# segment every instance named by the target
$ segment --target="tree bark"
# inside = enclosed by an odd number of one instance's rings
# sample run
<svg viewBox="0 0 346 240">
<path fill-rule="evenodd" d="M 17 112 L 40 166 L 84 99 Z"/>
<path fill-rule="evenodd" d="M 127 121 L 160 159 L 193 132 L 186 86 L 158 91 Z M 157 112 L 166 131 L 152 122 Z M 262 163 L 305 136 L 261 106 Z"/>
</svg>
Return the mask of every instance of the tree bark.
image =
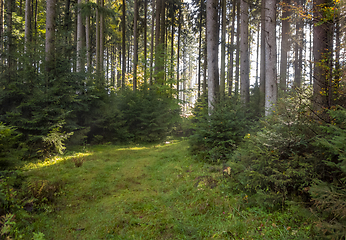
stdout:
<svg viewBox="0 0 346 240">
<path fill-rule="evenodd" d="M 241 101 L 245 104 L 249 103 L 250 98 L 249 91 L 249 52 L 248 31 L 248 4 L 247 0 L 241 0 L 241 30 L 240 28 L 241 34 L 241 43 L 240 47 L 241 57 L 241 70 L 240 87 Z"/>
<path fill-rule="evenodd" d="M 219 31 L 218 18 L 218 0 L 207 0 L 207 41 L 208 63 L 208 103 L 209 113 L 210 115 L 218 98 L 218 85 L 219 80 L 218 57 L 218 35 Z"/>
<path fill-rule="evenodd" d="M 222 25 L 221 42 L 221 64 L 220 83 L 220 99 L 224 99 L 225 91 L 225 74 L 226 66 L 225 62 L 226 56 L 225 50 L 226 32 L 226 0 L 221 0 L 222 16 L 221 27 Z"/>
<path fill-rule="evenodd" d="M 31 0 L 26 0 L 25 11 L 25 52 L 27 52 L 28 45 L 31 40 L 31 6 Z M 2 22 L 2 15 L 0 21 Z M 1 30 L 0 32 L 0 37 L 1 35 Z M 2 0 L 1 1 L 2 3 Z M 1 24 L 2 26 L 2 23 Z"/>
<path fill-rule="evenodd" d="M 56 10 L 55 12 L 56 6 L 56 1 L 54 0 L 48 0 L 47 2 L 46 17 L 46 35 L 45 52 L 46 70 L 49 74 L 53 69 L 53 65 L 55 56 L 55 18 Z"/>
<path fill-rule="evenodd" d="M 144 49 L 144 63 L 143 61 L 144 69 L 144 85 L 146 90 L 147 84 L 147 0 L 145 0 L 144 5 L 144 19 L 143 23 L 144 27 L 143 41 Z"/>
<path fill-rule="evenodd" d="M 81 10 L 80 5 L 82 4 L 82 0 L 78 0 L 77 19 L 77 72 L 82 72 L 83 70 L 83 64 L 82 47 L 83 39 L 82 41 L 83 31 L 83 27 Z"/>
<path fill-rule="evenodd" d="M 97 0 L 96 2 L 97 6 L 96 11 L 96 45 L 96 72 L 97 76 L 99 76 L 100 68 L 100 15 L 98 7 L 100 6 L 100 0 Z"/>
<path fill-rule="evenodd" d="M 86 53 L 87 69 L 90 74 L 91 72 L 91 51 L 90 34 L 90 18 L 89 13 L 86 17 L 86 24 L 85 28 L 86 34 Z M 86 0 L 86 3 L 90 2 L 88 1 L 90 0 Z"/>
<path fill-rule="evenodd" d="M 104 15 L 103 10 L 100 14 L 99 12 L 100 18 L 100 31 L 99 44 L 99 48 L 100 54 L 99 52 L 100 61 L 99 59 L 101 79 L 104 77 Z M 100 0 L 100 5 L 102 10 L 104 7 L 104 0 Z"/>
<path fill-rule="evenodd" d="M 180 4 L 179 9 L 179 14 L 178 33 L 178 37 L 177 42 L 178 40 L 177 46 L 178 44 L 177 55 L 177 99 L 179 99 L 179 91 L 180 73 L 180 45 L 181 29 L 182 19 L 182 7 Z"/>
<path fill-rule="evenodd" d="M 265 26 L 266 22 L 265 15 L 265 1 L 267 0 L 262 0 L 261 7 L 261 52 L 260 71 L 260 96 L 259 107 L 262 108 L 265 106 L 265 98 L 266 80 L 266 64 L 265 59 L 266 61 L 265 37 Z"/>
<path fill-rule="evenodd" d="M 240 26 L 240 21 L 241 23 L 240 14 L 241 10 L 240 9 L 240 1 L 242 0 L 238 0 L 237 5 L 237 32 L 236 37 L 237 41 L 236 48 L 236 65 L 235 82 L 235 95 L 238 95 L 239 91 L 239 75 L 240 57 L 239 59 L 240 53 L 240 31 L 241 33 Z"/>
<path fill-rule="evenodd" d="M 126 63 L 126 27 L 125 21 L 126 11 L 126 0 L 123 0 L 122 11 L 122 89 L 125 89 L 125 81 Z"/>
<path fill-rule="evenodd" d="M 280 88 L 282 91 L 286 91 L 287 79 L 287 54 L 290 48 L 289 44 L 290 32 L 290 24 L 289 22 L 290 12 L 288 8 L 290 4 L 290 0 L 285 0 L 284 2 L 284 6 L 282 10 L 282 33 L 281 52 L 280 73 Z"/>
<path fill-rule="evenodd" d="M 133 66 L 133 91 L 136 91 L 137 85 L 137 71 L 138 53 L 138 35 L 137 27 L 138 9 L 138 0 L 134 0 L 134 38 L 134 47 Z"/>
<path fill-rule="evenodd" d="M 152 18 L 151 35 L 151 48 L 150 65 L 150 77 L 149 84 L 152 85 L 153 83 L 153 71 L 154 53 L 154 40 L 155 36 L 154 36 L 155 18 L 155 2 L 156 1 L 152 0 Z"/>
<path fill-rule="evenodd" d="M 330 29 L 331 29 L 330 23 L 324 21 L 321 23 L 314 25 L 313 40 L 314 69 L 313 86 L 313 104 L 314 110 L 318 111 L 322 111 L 323 109 L 328 107 L 328 79 L 329 75 L 328 68 L 329 67 L 326 63 L 328 58 L 331 57 L 330 48 L 331 45 L 329 35 L 331 35 Z M 324 12 L 323 8 L 330 4 L 330 0 L 316 0 L 313 2 L 315 15 L 314 18 L 314 22 L 320 22 L 323 17 Z"/>
<path fill-rule="evenodd" d="M 277 100 L 277 91 L 276 66 L 277 62 L 276 47 L 276 0 L 265 0 L 265 8 L 266 12 L 265 17 L 266 20 L 265 25 L 265 44 L 266 52 L 265 57 L 266 69 L 265 67 L 266 75 L 265 101 L 265 114 L 266 116 L 270 115 L 273 111 Z"/>
<path fill-rule="evenodd" d="M 232 93 L 233 83 L 233 71 L 234 51 L 234 35 L 235 31 L 234 30 L 235 26 L 235 22 L 236 4 L 236 0 L 233 0 L 232 5 L 232 23 L 230 31 L 231 36 L 230 43 L 230 52 L 229 69 L 228 88 L 228 94 L 230 97 Z"/>
</svg>

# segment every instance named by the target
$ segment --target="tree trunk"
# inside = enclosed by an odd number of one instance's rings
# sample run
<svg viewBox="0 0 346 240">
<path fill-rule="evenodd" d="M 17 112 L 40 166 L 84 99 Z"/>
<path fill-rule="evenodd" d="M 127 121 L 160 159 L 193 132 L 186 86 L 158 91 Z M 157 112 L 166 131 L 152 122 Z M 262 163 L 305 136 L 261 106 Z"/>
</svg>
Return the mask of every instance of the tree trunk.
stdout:
<svg viewBox="0 0 346 240">
<path fill-rule="evenodd" d="M 266 20 L 265 25 L 265 44 L 266 52 L 265 57 L 266 67 L 265 72 L 266 70 L 266 78 L 265 99 L 265 114 L 266 116 L 270 115 L 273 111 L 277 100 L 277 89 L 276 68 L 277 64 L 276 45 L 276 0 L 265 0 L 265 8 L 266 12 L 265 17 Z"/>
<path fill-rule="evenodd" d="M 144 19 L 143 23 L 144 27 L 144 32 L 143 36 L 144 40 L 143 44 L 144 46 L 144 63 L 143 61 L 144 68 L 144 82 L 145 90 L 147 87 L 147 0 L 145 0 L 144 5 Z"/>
<path fill-rule="evenodd" d="M 240 87 L 241 101 L 245 104 L 249 103 L 250 98 L 249 91 L 249 53 L 248 32 L 248 4 L 247 0 L 241 0 L 241 30 L 240 28 L 241 34 L 241 43 L 240 47 L 241 57 L 241 66 L 240 73 L 241 71 L 240 82 Z"/>
<path fill-rule="evenodd" d="M 218 68 L 218 39 L 219 39 L 218 35 L 219 31 L 218 18 L 218 0 L 207 0 L 207 41 L 208 63 L 208 103 L 209 113 L 210 115 L 214 107 L 215 102 L 217 101 L 218 95 L 219 69 Z"/>
<path fill-rule="evenodd" d="M 290 32 L 290 25 L 289 20 L 290 12 L 288 8 L 290 5 L 290 0 L 285 0 L 284 3 L 285 4 L 282 10 L 282 32 L 281 53 L 280 74 L 280 88 L 282 91 L 286 91 L 287 79 L 287 54 L 290 48 L 289 44 Z"/>
<path fill-rule="evenodd" d="M 221 65 L 220 84 L 220 99 L 224 100 L 225 90 L 225 74 L 226 66 L 225 62 L 226 56 L 225 52 L 226 30 L 226 0 L 221 0 L 222 16 L 221 27 L 222 25 L 221 42 Z"/>
<path fill-rule="evenodd" d="M 125 21 L 126 11 L 126 5 L 125 7 L 126 0 L 123 0 L 122 13 L 122 89 L 125 89 L 125 81 L 126 63 L 126 27 Z"/>
<path fill-rule="evenodd" d="M 199 43 L 198 52 L 199 50 L 198 57 L 198 71 L 197 69 L 198 73 L 198 98 L 200 97 L 201 87 L 201 56 L 202 58 L 201 54 L 202 32 L 202 13 L 200 13 L 199 30 Z"/>
<path fill-rule="evenodd" d="M 80 5 L 82 4 L 82 0 L 78 0 L 77 19 L 77 72 L 82 72 L 84 67 L 82 61 L 83 63 L 82 48 L 82 39 L 83 33 L 82 35 L 83 29 L 82 17 Z"/>
<path fill-rule="evenodd" d="M 152 18 L 151 35 L 151 48 L 150 65 L 150 77 L 149 84 L 152 85 L 153 83 L 153 71 L 154 53 L 154 36 L 155 18 L 155 2 L 156 1 L 152 0 Z"/>
<path fill-rule="evenodd" d="M 100 15 L 98 7 L 100 6 L 100 0 L 97 0 L 96 2 L 97 6 L 96 11 L 96 45 L 96 75 L 99 76 L 100 74 Z M 124 1 L 126 0 L 122 0 Z"/>
<path fill-rule="evenodd" d="M 233 71 L 234 51 L 234 36 L 235 30 L 234 32 L 235 24 L 235 20 L 236 4 L 236 0 L 233 0 L 232 5 L 232 23 L 230 32 L 231 32 L 230 48 L 230 52 L 229 69 L 228 88 L 228 94 L 230 97 L 232 93 L 233 83 Z"/>
<path fill-rule="evenodd" d="M 240 51 L 240 31 L 241 33 L 240 24 L 241 21 L 240 16 L 240 11 L 241 13 L 240 6 L 240 1 L 242 0 L 238 0 L 237 5 L 237 32 L 236 36 L 237 40 L 236 49 L 236 65 L 235 82 L 235 95 L 238 95 L 239 89 L 239 75 L 240 57 L 239 59 Z"/>
<path fill-rule="evenodd" d="M 90 74 L 91 72 L 91 51 L 90 34 L 90 17 L 88 14 L 86 17 L 86 24 L 85 28 L 86 34 L 86 51 L 87 69 Z M 90 0 L 86 0 L 86 3 L 90 2 L 88 1 Z"/>
<path fill-rule="evenodd" d="M 134 0 L 134 38 L 134 49 L 133 66 L 133 91 L 136 91 L 137 85 L 137 71 L 138 53 L 138 35 L 137 27 L 138 9 L 138 0 Z"/>
<path fill-rule="evenodd" d="M 9 73 L 9 81 L 11 78 L 12 73 L 14 66 L 14 41 L 12 31 L 12 18 L 13 6 L 15 2 L 12 0 L 7 0 L 7 7 L 6 12 L 7 16 L 6 20 L 7 32 L 7 39 L 8 59 L 7 61 Z"/>
<path fill-rule="evenodd" d="M 180 73 L 180 45 L 181 29 L 182 19 L 182 7 L 180 4 L 179 9 L 179 14 L 178 33 L 178 37 L 177 42 L 178 40 L 177 46 L 178 44 L 177 55 L 177 99 L 179 99 L 179 91 Z"/>
<path fill-rule="evenodd" d="M 102 11 L 100 14 L 99 12 L 100 18 L 100 31 L 99 48 L 100 54 L 99 52 L 100 61 L 99 59 L 100 65 L 100 72 L 102 80 L 104 77 L 104 14 Z M 104 0 L 100 0 L 100 4 L 102 9 L 104 8 Z"/>
<path fill-rule="evenodd" d="M 49 74 L 54 68 L 53 63 L 54 65 L 55 47 L 55 17 L 56 11 L 55 13 L 56 5 L 56 1 L 54 0 L 48 0 L 47 2 L 46 17 L 46 35 L 45 52 L 46 70 Z"/>
<path fill-rule="evenodd" d="M 265 106 L 265 98 L 266 80 L 266 64 L 265 59 L 266 61 L 265 37 L 265 26 L 266 22 L 265 15 L 265 1 L 267 0 L 262 0 L 261 7 L 261 52 L 260 71 L 260 96 L 259 107 L 262 108 Z"/>
<path fill-rule="evenodd" d="M 28 45 L 31 40 L 31 0 L 26 0 L 25 11 L 25 52 L 27 52 Z M 0 21 L 2 22 L 2 15 Z M 1 33 L 0 31 L 0 35 L 1 37 Z M 2 3 L 2 0 L 1 1 Z M 1 24 L 2 26 L 2 23 Z"/>
<path fill-rule="evenodd" d="M 329 66 L 326 64 L 328 57 L 331 57 L 330 48 L 330 42 L 328 35 L 331 34 L 330 29 L 331 27 L 329 22 L 323 21 L 322 23 L 314 25 L 313 40 L 314 69 L 313 96 L 313 100 L 314 110 L 320 111 L 328 107 L 328 78 L 329 74 L 328 69 Z M 321 20 L 324 16 L 324 7 L 330 3 L 329 0 L 316 0 L 313 2 L 315 15 L 314 18 L 315 22 L 321 22 Z"/>
</svg>

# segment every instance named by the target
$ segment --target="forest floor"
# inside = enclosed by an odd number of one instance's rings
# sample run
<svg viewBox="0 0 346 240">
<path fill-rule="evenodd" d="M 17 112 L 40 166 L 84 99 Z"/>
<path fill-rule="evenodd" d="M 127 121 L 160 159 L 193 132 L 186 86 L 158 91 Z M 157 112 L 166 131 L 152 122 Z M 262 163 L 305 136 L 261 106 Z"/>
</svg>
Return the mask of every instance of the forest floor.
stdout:
<svg viewBox="0 0 346 240">
<path fill-rule="evenodd" d="M 39 163 L 27 165 L 25 173 L 27 182 L 36 195 L 36 201 L 41 198 L 41 206 L 30 212 L 31 217 L 24 231 L 24 239 L 32 239 L 34 233 L 43 233 L 46 239 L 206 239 L 302 239 L 309 231 L 309 225 L 304 226 L 295 222 L 291 212 L 269 212 L 259 207 L 247 207 L 247 195 L 230 195 L 226 183 L 232 179 L 227 173 L 223 173 L 221 166 L 209 165 L 192 159 L 189 155 L 186 141 L 173 141 L 158 145 L 130 145 L 126 146 L 98 145 L 77 153 L 72 153 L 61 158 L 53 158 Z M 54 197 L 49 195 L 49 189 L 57 189 L 59 186 L 59 191 L 54 191 Z M 75 167 L 79 160 L 84 161 L 80 167 Z M 46 188 L 47 196 L 42 193 Z"/>
</svg>

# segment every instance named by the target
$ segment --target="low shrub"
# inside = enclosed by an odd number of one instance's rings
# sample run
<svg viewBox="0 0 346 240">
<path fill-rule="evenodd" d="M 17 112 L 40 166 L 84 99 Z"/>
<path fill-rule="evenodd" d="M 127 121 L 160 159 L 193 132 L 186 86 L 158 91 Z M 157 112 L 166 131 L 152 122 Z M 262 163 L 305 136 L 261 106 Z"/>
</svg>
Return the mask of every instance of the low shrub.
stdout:
<svg viewBox="0 0 346 240">
<path fill-rule="evenodd" d="M 214 106 L 213 113 L 209 116 L 206 95 L 202 95 L 198 101 L 193 111 L 192 125 L 192 134 L 189 139 L 190 151 L 194 155 L 201 160 L 213 163 L 226 162 L 230 155 L 243 140 L 244 135 L 248 133 L 253 126 L 254 128 L 257 118 L 255 114 L 251 109 L 246 111 L 241 103 L 233 99 L 227 99 Z"/>
</svg>

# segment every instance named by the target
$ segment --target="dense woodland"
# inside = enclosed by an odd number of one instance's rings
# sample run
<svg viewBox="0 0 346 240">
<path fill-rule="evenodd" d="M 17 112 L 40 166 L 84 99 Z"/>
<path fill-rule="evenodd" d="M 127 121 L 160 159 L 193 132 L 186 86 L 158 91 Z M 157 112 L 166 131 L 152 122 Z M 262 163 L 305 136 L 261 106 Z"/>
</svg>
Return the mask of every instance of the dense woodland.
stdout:
<svg viewBox="0 0 346 240">
<path fill-rule="evenodd" d="M 344 67 L 345 56 L 344 3 L 338 0 L 280 0 L 247 1 L 243 0 L 194 0 L 187 2 L 176 0 L 124 0 L 120 1 L 88 0 L 43 1 L 39 0 L 0 0 L 0 166 L 5 176 L 29 161 L 48 158 L 56 154 L 61 154 L 71 146 L 110 143 L 116 144 L 152 142 L 156 143 L 171 138 L 188 137 L 191 155 L 197 160 L 232 168 L 232 179 L 228 185 L 230 192 L 246 194 L 249 204 L 255 205 L 260 203 L 270 209 L 287 209 L 293 203 L 309 209 L 319 218 L 312 236 L 318 238 L 345 239 L 346 229 L 346 151 L 346 106 Z M 1 214 L 12 211 L 4 190 L 0 191 Z M 5 189 L 5 181 L 0 184 Z"/>
</svg>

